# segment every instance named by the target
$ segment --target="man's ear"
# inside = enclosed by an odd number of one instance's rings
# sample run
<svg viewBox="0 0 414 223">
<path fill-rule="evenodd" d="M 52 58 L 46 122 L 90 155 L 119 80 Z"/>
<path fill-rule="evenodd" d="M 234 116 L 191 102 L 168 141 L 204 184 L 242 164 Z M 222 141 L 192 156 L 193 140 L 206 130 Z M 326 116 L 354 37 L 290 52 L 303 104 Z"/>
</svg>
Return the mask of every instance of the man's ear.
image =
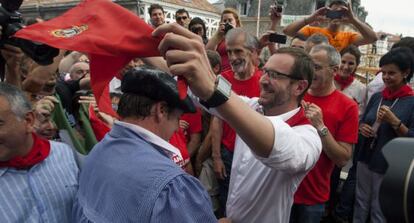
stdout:
<svg viewBox="0 0 414 223">
<path fill-rule="evenodd" d="M 296 83 L 298 83 L 296 88 L 295 89 L 295 96 L 298 96 L 304 93 L 307 89 L 309 85 L 309 82 L 306 80 L 300 80 Z"/>
<path fill-rule="evenodd" d="M 28 133 L 32 133 L 35 132 L 34 127 L 35 120 L 35 116 L 34 111 L 29 111 L 31 112 L 27 112 L 24 118 L 26 128 L 26 132 Z"/>
<path fill-rule="evenodd" d="M 333 67 L 332 65 L 333 74 L 335 75 L 339 70 L 339 66 L 338 65 L 334 65 Z"/>
<path fill-rule="evenodd" d="M 168 116 L 168 105 L 164 102 L 158 102 L 152 107 L 154 108 L 156 121 L 159 122 L 164 119 Z"/>
</svg>

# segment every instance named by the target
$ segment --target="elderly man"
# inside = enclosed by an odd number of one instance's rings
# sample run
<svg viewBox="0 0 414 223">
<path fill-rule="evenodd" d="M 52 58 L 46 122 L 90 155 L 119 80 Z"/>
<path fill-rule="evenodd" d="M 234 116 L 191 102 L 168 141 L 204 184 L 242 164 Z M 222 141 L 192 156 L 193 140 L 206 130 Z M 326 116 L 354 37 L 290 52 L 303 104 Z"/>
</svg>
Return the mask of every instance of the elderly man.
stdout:
<svg viewBox="0 0 414 223">
<path fill-rule="evenodd" d="M 0 204 L 0 222 L 14 223 L 27 222 L 73 222 L 70 217 L 74 198 L 78 185 L 77 177 L 79 171 L 72 150 L 65 144 L 46 140 L 33 133 L 33 128 L 35 117 L 30 103 L 23 93 L 13 86 L 0 82 Z"/>
<path fill-rule="evenodd" d="M 353 13 L 351 5 L 343 0 L 331 0 L 328 7 L 323 7 L 317 10 L 310 16 L 301 20 L 296 21 L 285 27 L 283 31 L 286 35 L 293 36 L 300 34 L 304 35 L 308 37 L 315 33 L 320 33 L 324 35 L 329 39 L 329 43 L 339 51 L 345 48 L 351 44 L 358 45 L 356 46 L 374 43 L 377 39 L 376 33 L 366 24 L 358 20 Z M 352 24 L 360 33 L 341 31 L 341 25 L 346 22 Z M 316 22 L 323 22 L 328 20 L 328 26 L 324 28 L 313 26 L 306 26 Z M 330 14 L 334 14 L 338 16 L 330 16 Z"/>
<path fill-rule="evenodd" d="M 121 86 L 123 93 L 119 102 L 118 113 L 121 121 L 115 123 L 111 130 L 101 142 L 96 145 L 85 161 L 83 170 L 80 175 L 79 191 L 75 203 L 73 212 L 74 222 L 217 222 L 207 193 L 197 179 L 185 173 L 176 163 L 182 164 L 182 157 L 178 150 L 167 142 L 178 127 L 179 119 L 183 112 L 195 112 L 194 106 L 189 98 L 182 100 L 179 97 L 175 80 L 165 72 L 144 67 L 130 70 L 124 76 Z"/>
<path fill-rule="evenodd" d="M 310 222 L 319 223 L 325 211 L 324 205 L 329 198 L 331 186 L 331 175 L 334 169 L 335 165 L 341 167 L 345 165 L 351 157 L 352 151 L 352 145 L 357 142 L 358 126 L 358 107 L 357 103 L 337 90 L 333 82 L 334 74 L 338 71 L 341 58 L 335 48 L 329 45 L 315 45 L 309 53 L 315 64 L 315 76 L 311 86 L 304 98 L 305 101 L 304 106 L 306 115 L 317 130 L 321 138 L 323 147 L 323 151 L 316 165 L 308 174 L 302 182 L 295 194 L 295 199 L 291 215 L 291 222 Z"/>
<path fill-rule="evenodd" d="M 89 64 L 85 62 L 77 62 L 71 66 L 69 70 L 69 74 L 70 80 L 76 81 L 84 77 L 90 73 L 90 71 Z"/>
<path fill-rule="evenodd" d="M 228 80 L 232 85 L 233 91 L 239 95 L 250 97 L 258 97 L 260 93 L 259 80 L 262 75 L 262 71 L 257 66 L 256 62 L 259 49 L 259 43 L 256 37 L 239 28 L 235 28 L 227 32 L 225 39 L 227 48 L 227 53 L 231 69 L 223 72 L 222 76 Z M 225 207 L 228 194 L 227 194 L 229 185 L 236 133 L 226 122 L 222 123 L 218 118 L 213 118 L 212 125 L 212 155 L 215 172 L 217 176 L 220 188 L 220 202 L 223 208 Z"/>
<path fill-rule="evenodd" d="M 317 161 L 321 151 L 321 143 L 316 131 L 308 122 L 300 105 L 301 98 L 306 91 L 313 78 L 313 64 L 310 58 L 302 50 L 288 48 L 279 50 L 272 56 L 264 67 L 264 73 L 260 80 L 261 89 L 260 98 L 248 98 L 239 96 L 231 91 L 231 84 L 220 76 L 215 77 L 209 65 L 203 44 L 195 34 L 176 25 L 172 24 L 160 27 L 153 33 L 154 37 L 166 34 L 159 47 L 161 54 L 165 56 L 172 74 L 186 78 L 192 92 L 200 98 L 200 103 L 209 108 L 211 112 L 221 116 L 237 133 L 227 208 L 227 216 L 234 222 L 288 222 L 290 210 L 293 200 L 293 194 L 302 179 Z"/>
</svg>

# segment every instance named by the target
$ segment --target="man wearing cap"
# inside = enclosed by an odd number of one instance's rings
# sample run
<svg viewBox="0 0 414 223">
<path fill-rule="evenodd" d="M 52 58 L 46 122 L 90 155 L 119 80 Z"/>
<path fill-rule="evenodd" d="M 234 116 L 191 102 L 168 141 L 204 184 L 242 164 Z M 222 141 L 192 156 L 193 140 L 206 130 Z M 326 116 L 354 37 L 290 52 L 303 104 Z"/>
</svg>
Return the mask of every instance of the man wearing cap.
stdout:
<svg viewBox="0 0 414 223">
<path fill-rule="evenodd" d="M 358 46 L 372 43 L 376 41 L 377 39 L 376 33 L 366 24 L 358 20 L 358 18 L 353 14 L 351 5 L 344 0 L 331 0 L 328 7 L 323 7 L 318 9 L 310 16 L 292 23 L 284 28 L 283 32 L 287 35 L 293 36 L 301 34 L 308 37 L 315 33 L 320 33 L 324 35 L 329 39 L 329 43 L 336 48 L 339 52 L 351 44 Z M 345 23 L 351 23 L 360 33 L 341 31 L 341 26 Z M 329 20 L 328 27 L 307 26 L 310 24 L 323 22 Z M 329 16 L 332 14 L 336 16 Z"/>
<path fill-rule="evenodd" d="M 203 44 L 195 34 L 174 24 L 159 27 L 154 31 L 153 36 L 165 36 L 159 46 L 160 52 L 166 59 L 172 74 L 185 77 L 194 95 L 199 96 L 199 102 L 206 107 L 210 107 L 210 112 L 220 116 L 236 131 L 237 135 L 236 139 L 227 206 L 227 217 L 236 223 L 251 222 L 288 222 L 294 193 L 300 182 L 317 161 L 320 154 L 322 145 L 316 130 L 306 118 L 303 110 L 300 105 L 303 96 L 313 79 L 314 65 L 310 57 L 302 49 L 288 48 L 280 49 L 273 54 L 265 65 L 260 80 L 260 98 L 250 98 L 239 96 L 231 91 L 231 84 L 219 75 L 217 79 L 210 67 Z"/>
<path fill-rule="evenodd" d="M 173 133 L 178 127 L 179 118 L 183 112 L 195 112 L 195 108 L 188 96 L 184 101 L 179 98 L 176 81 L 166 73 L 146 67 L 132 69 L 126 73 L 121 84 L 122 94 L 117 111 L 121 121 L 116 121 L 112 129 L 101 142 L 96 145 L 85 161 L 80 177 L 79 189 L 73 210 L 74 222 L 217 222 L 207 193 L 196 179 L 185 173 L 173 161 L 183 161 L 178 150 L 167 142 Z"/>
</svg>

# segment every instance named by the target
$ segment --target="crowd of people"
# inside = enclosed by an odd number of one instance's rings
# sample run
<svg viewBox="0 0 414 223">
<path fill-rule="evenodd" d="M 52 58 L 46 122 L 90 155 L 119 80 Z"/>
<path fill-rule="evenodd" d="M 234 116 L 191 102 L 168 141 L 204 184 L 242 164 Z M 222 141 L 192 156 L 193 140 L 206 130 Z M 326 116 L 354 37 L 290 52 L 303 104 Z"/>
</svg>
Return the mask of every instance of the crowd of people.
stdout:
<svg viewBox="0 0 414 223">
<path fill-rule="evenodd" d="M 351 4 L 343 0 L 333 0 L 318 11 L 283 28 L 283 33 L 291 37 L 288 45 L 272 42 L 270 38 L 279 24 L 282 12 L 274 5 L 269 13 L 271 23 L 268 31 L 257 37 L 244 30 L 237 10 L 230 8 L 223 9 L 218 30 L 208 39 L 205 22 L 199 17 L 192 18 L 187 10 L 179 9 L 175 14 L 176 23 L 165 23 L 165 9 L 156 3 L 149 7 L 150 24 L 154 29 L 153 36 L 163 38 L 159 46 L 161 57 L 135 58 L 109 82 L 110 98 L 114 115 L 101 111 L 92 93 L 88 54 L 61 49 L 51 65 L 43 66 L 35 63 L 18 48 L 7 44 L 0 50 L 5 62 L 4 78 L 0 83 L 0 222 L 277 222 L 305 223 L 334 222 L 386 222 L 379 203 L 379 189 L 388 165 L 382 152 L 384 145 L 396 137 L 414 137 L 414 91 L 409 84 L 414 72 L 414 37 L 404 37 L 379 60 L 380 71 L 371 84 L 362 83 L 356 74 L 362 57 L 358 46 L 374 43 L 378 39 L 374 31 L 353 14 Z M 189 88 L 184 98 L 177 85 L 176 76 L 185 80 Z M 352 164 L 344 183 L 340 178 L 342 167 Z M 342 11 L 342 18 L 328 18 L 327 11 Z M 357 32 L 343 31 L 344 24 L 352 25 Z M 270 56 L 265 58 L 263 51 L 268 51 Z"/>
</svg>

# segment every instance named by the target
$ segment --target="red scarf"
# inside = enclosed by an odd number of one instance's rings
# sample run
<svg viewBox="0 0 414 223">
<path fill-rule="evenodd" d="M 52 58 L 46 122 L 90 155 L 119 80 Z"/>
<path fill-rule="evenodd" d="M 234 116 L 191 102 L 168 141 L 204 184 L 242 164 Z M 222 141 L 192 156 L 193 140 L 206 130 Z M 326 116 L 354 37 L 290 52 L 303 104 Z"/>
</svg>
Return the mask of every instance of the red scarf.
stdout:
<svg viewBox="0 0 414 223">
<path fill-rule="evenodd" d="M 343 79 L 340 75 L 336 74 L 334 78 L 337 84 L 339 84 L 341 89 L 340 90 L 342 91 L 348 87 L 350 85 L 351 85 L 354 80 L 354 74 L 352 74 L 345 79 Z"/>
<path fill-rule="evenodd" d="M 400 98 L 410 96 L 414 96 L 414 92 L 411 87 L 407 85 L 404 85 L 397 90 L 398 91 L 393 92 L 388 88 L 387 87 L 382 91 L 382 95 L 384 100 L 395 100 L 396 98 Z"/>
<path fill-rule="evenodd" d="M 310 124 L 310 122 L 306 117 L 304 111 L 305 110 L 301 107 L 299 111 L 293 116 L 286 121 L 287 124 L 292 127 L 300 125 Z"/>
<path fill-rule="evenodd" d="M 33 138 L 33 145 L 30 152 L 26 155 L 22 157 L 23 156 L 17 156 L 8 161 L 4 162 L 0 162 L 0 167 L 12 167 L 18 169 L 27 169 L 42 161 L 47 158 L 50 152 L 50 143 L 48 140 L 41 138 L 35 134 L 32 134 Z"/>
</svg>

